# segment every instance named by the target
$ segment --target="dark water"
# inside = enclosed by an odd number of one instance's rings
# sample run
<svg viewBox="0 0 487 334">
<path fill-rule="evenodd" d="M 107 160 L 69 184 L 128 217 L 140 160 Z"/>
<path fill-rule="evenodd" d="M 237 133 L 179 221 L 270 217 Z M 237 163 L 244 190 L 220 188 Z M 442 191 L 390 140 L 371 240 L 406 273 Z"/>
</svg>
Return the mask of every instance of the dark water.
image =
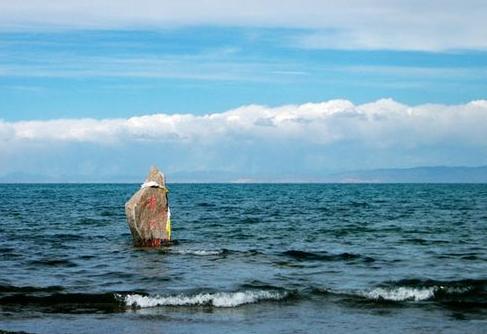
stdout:
<svg viewBox="0 0 487 334">
<path fill-rule="evenodd" d="M 169 247 L 158 249 L 140 249 L 133 247 L 122 207 L 139 185 L 0 185 L 0 330 L 41 333 L 273 333 L 371 332 L 376 333 L 405 332 L 454 332 L 487 333 L 487 185 L 172 185 L 170 195 L 175 243 Z"/>
</svg>

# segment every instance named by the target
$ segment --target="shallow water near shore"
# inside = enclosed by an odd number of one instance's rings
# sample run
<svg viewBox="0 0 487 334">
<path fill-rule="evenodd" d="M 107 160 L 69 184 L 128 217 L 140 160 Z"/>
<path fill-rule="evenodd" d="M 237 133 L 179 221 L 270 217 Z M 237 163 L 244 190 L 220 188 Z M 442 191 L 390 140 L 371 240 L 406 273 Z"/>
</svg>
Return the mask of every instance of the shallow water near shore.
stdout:
<svg viewBox="0 0 487 334">
<path fill-rule="evenodd" d="M 140 185 L 102 184 L 0 184 L 0 330 L 34 333 L 166 333 L 284 333 L 361 332 L 370 333 L 411 332 L 459 332 L 482 333 L 487 331 L 487 185 L 431 185 L 399 184 L 393 185 L 273 184 L 169 184 L 174 244 L 157 249 L 134 248 L 122 207 Z"/>
</svg>

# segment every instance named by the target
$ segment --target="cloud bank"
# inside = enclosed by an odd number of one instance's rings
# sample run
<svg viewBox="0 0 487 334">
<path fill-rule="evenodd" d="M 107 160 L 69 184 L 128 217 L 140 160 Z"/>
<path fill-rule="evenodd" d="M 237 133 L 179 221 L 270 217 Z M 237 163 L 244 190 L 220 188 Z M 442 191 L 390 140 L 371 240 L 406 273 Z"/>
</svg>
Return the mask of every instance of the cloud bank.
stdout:
<svg viewBox="0 0 487 334">
<path fill-rule="evenodd" d="M 273 107 L 254 105 L 243 106 L 226 112 L 202 115 L 184 114 L 158 114 L 120 119 L 62 119 L 39 121 L 0 122 L 0 140 L 3 145 L 18 143 L 34 143 L 71 142 L 110 145 L 132 142 L 156 142 L 160 143 L 217 144 L 223 141 L 239 141 L 243 140 L 254 143 L 292 141 L 317 145 L 331 145 L 342 142 L 357 142 L 375 147 L 418 146 L 450 142 L 487 147 L 487 100 L 480 100 L 461 105 L 446 105 L 430 104 L 415 106 L 404 105 L 389 99 L 382 99 L 372 103 L 356 105 L 346 100 L 335 100 L 319 103 L 311 103 Z"/>
<path fill-rule="evenodd" d="M 453 0 L 435 0 L 431 1 L 407 0 L 401 1 L 371 0 L 367 1 L 353 0 L 344 2 L 307 0 L 274 0 L 264 1 L 252 0 L 246 1 L 224 0 L 193 1 L 189 0 L 173 1 L 140 0 L 136 2 L 125 0 L 100 0 L 87 3 L 82 1 L 68 0 L 30 0 L 26 1 L 0 1 L 0 30 L 7 31 L 50 29 L 162 29 L 186 26 L 226 26 L 303 29 L 309 31 L 303 36 L 299 36 L 295 42 L 296 46 L 311 48 L 352 49 L 383 49 L 437 51 L 456 49 L 487 49 L 486 24 L 487 2 L 480 0 L 472 0 L 467 3 Z"/>
<path fill-rule="evenodd" d="M 324 102 L 270 107 L 259 105 L 248 105 L 220 113 L 200 115 L 188 114 L 156 114 L 137 117 L 109 119 L 58 119 L 39 121 L 0 122 L 0 175 L 21 173 L 45 175 L 68 175 L 61 180 L 91 180 L 90 176 L 97 175 L 99 180 L 106 180 L 114 175 L 142 175 L 149 164 L 156 163 L 168 173 L 199 171 L 213 180 L 215 175 L 249 176 L 269 180 L 281 175 L 285 180 L 289 175 L 294 180 L 301 180 L 328 172 L 375 168 L 406 167 L 430 165 L 486 165 L 487 159 L 487 100 L 479 100 L 460 105 L 445 105 L 431 104 L 408 106 L 389 99 L 382 99 L 371 103 L 356 105 L 347 100 L 332 100 Z M 137 180 L 137 178 L 113 178 L 112 180 Z"/>
</svg>

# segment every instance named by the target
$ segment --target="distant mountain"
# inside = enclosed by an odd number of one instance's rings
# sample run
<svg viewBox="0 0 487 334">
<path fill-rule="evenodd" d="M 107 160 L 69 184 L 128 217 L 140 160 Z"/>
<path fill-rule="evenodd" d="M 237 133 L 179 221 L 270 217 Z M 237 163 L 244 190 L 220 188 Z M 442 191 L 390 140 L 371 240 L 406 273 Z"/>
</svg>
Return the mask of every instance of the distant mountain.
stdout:
<svg viewBox="0 0 487 334">
<path fill-rule="evenodd" d="M 473 167 L 448 167 L 440 166 L 438 167 L 421 167 L 393 169 L 380 169 L 345 172 L 330 175 L 322 181 L 328 182 L 349 183 L 487 183 L 487 166 Z"/>
<path fill-rule="evenodd" d="M 487 183 L 487 166 L 473 167 L 449 167 L 440 166 L 436 167 L 422 167 L 406 168 L 384 169 L 362 170 L 323 174 L 319 176 L 313 175 L 244 175 L 235 172 L 221 171 L 196 171 L 168 173 L 168 183 Z M 95 176 L 79 175 L 60 175 L 56 177 L 22 173 L 12 173 L 0 177 L 0 183 L 141 183 L 145 175 L 134 176 L 130 175 L 99 175 Z"/>
</svg>

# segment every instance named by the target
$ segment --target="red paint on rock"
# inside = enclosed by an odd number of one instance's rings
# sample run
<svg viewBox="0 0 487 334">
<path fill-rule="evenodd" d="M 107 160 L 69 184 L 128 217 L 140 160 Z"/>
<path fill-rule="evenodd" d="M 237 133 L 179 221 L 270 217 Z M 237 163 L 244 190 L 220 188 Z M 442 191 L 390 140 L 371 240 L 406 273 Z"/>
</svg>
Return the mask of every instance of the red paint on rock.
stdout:
<svg viewBox="0 0 487 334">
<path fill-rule="evenodd" d="M 150 207 L 148 208 L 152 211 L 156 211 L 155 210 L 157 206 L 157 200 L 155 195 L 152 195 L 145 203 L 145 207 Z"/>
</svg>

